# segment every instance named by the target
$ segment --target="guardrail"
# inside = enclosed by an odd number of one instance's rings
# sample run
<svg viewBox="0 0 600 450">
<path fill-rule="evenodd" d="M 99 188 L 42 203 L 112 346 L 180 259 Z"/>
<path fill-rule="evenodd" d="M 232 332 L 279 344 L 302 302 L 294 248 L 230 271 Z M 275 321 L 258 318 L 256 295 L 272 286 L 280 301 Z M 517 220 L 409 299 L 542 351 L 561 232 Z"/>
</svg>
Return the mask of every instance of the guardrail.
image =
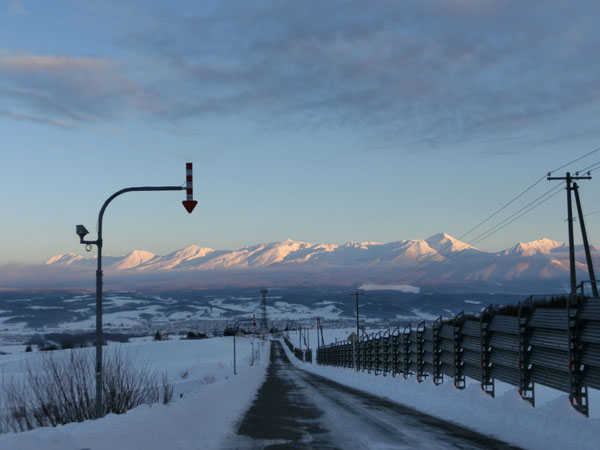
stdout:
<svg viewBox="0 0 600 450">
<path fill-rule="evenodd" d="M 312 363 L 312 350 L 308 349 L 302 349 L 294 347 L 293 345 L 287 336 L 284 336 L 284 342 L 297 359 L 301 360 L 300 361 Z"/>
<path fill-rule="evenodd" d="M 420 383 L 430 377 L 435 384 L 443 383 L 445 376 L 451 378 L 456 388 L 464 389 L 467 377 L 480 381 L 483 390 L 493 397 L 495 379 L 518 387 L 522 398 L 535 406 L 535 382 L 568 393 L 573 408 L 587 416 L 589 412 L 588 399 L 588 388 L 600 389 L 600 298 L 587 299 L 573 297 L 563 305 L 550 304 L 538 306 L 531 297 L 514 308 L 506 307 L 502 308 L 488 307 L 477 317 L 460 313 L 450 320 L 437 319 L 431 326 L 422 321 L 415 329 L 410 325 L 368 335 L 354 342 L 341 342 L 319 347 L 317 351 L 317 363 L 371 372 L 385 376 L 402 374 L 404 378 L 415 376 Z"/>
</svg>

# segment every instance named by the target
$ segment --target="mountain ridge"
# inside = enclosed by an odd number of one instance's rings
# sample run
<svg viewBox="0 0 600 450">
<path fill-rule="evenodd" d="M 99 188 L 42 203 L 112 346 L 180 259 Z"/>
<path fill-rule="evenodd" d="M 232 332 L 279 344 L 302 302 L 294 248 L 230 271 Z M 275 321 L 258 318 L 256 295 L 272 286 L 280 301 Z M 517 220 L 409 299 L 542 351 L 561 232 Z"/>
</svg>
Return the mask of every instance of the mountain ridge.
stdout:
<svg viewBox="0 0 600 450">
<path fill-rule="evenodd" d="M 372 281 L 384 279 L 402 281 L 429 279 L 460 281 L 481 281 L 560 278 L 569 273 L 568 246 L 563 243 L 544 238 L 528 242 L 520 242 L 509 248 L 496 252 L 489 252 L 476 248 L 445 233 L 438 233 L 426 239 L 399 240 L 387 243 L 371 242 L 348 242 L 344 244 L 314 244 L 290 239 L 244 247 L 236 250 L 217 250 L 193 244 L 162 256 L 142 250 L 136 250 L 119 257 L 106 257 L 105 269 L 114 272 L 194 271 L 219 270 L 287 269 L 358 274 Z M 85 266 L 95 264 L 95 258 L 85 258 L 74 253 L 57 255 L 46 261 L 46 265 L 64 267 Z M 586 267 L 580 257 L 577 266 L 578 270 L 585 271 Z M 600 247 L 592 246 L 593 254 L 600 254 Z M 577 254 L 582 253 L 581 246 L 576 247 Z"/>
</svg>

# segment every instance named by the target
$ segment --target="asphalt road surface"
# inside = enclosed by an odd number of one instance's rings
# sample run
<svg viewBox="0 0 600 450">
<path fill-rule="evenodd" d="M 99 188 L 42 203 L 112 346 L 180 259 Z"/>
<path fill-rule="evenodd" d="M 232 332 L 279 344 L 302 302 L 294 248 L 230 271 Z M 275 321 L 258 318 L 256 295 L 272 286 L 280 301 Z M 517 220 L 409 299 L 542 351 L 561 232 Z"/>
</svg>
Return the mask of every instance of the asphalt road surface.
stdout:
<svg viewBox="0 0 600 450">
<path fill-rule="evenodd" d="M 259 390 L 256 398 L 239 426 L 237 437 L 231 441 L 231 449 L 451 449 L 516 449 L 516 447 L 456 425 L 416 411 L 412 409 L 345 386 L 293 366 L 279 342 L 274 341 L 271 345 L 269 365 L 265 382 Z"/>
</svg>

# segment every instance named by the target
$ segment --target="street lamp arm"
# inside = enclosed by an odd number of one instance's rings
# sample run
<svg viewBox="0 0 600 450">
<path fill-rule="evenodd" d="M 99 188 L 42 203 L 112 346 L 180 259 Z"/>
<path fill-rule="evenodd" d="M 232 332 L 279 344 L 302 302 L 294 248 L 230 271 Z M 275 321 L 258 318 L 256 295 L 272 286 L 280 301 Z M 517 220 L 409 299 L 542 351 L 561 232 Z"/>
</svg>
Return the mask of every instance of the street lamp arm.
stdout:
<svg viewBox="0 0 600 450">
<path fill-rule="evenodd" d="M 128 192 L 143 191 L 178 191 L 186 189 L 182 186 L 144 186 L 140 187 L 130 187 L 122 189 L 116 192 L 109 197 L 104 203 L 100 210 L 98 218 L 98 241 L 94 243 L 102 247 L 102 224 L 104 213 L 107 207 L 112 200 L 121 195 Z"/>
<path fill-rule="evenodd" d="M 105 210 L 112 200 L 124 193 L 139 191 L 180 191 L 187 188 L 180 186 L 143 186 L 139 187 L 130 187 L 122 189 L 116 192 L 107 199 L 102 206 L 99 213 L 98 219 L 97 240 L 91 241 L 83 239 L 88 232 L 83 225 L 77 225 L 76 231 L 80 238 L 80 243 L 88 245 L 97 245 L 96 294 L 96 363 L 95 367 L 96 385 L 96 418 L 101 418 L 104 414 L 102 402 L 102 346 L 103 342 L 102 321 L 102 287 L 103 283 L 102 262 L 102 248 L 103 244 L 102 231 L 102 223 Z M 191 184 L 191 175 L 188 175 L 188 183 Z M 187 189 L 190 190 L 189 185 Z"/>
</svg>

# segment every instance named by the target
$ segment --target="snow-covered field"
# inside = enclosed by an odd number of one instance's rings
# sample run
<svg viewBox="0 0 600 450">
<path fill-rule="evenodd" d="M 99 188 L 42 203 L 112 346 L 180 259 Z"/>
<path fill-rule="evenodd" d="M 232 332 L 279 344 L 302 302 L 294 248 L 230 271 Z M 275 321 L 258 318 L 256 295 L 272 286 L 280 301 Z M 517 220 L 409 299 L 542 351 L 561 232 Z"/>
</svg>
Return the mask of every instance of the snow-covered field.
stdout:
<svg viewBox="0 0 600 450">
<path fill-rule="evenodd" d="M 100 420 L 70 424 L 53 428 L 42 428 L 22 433 L 9 433 L 0 435 L 0 449 L 47 450 L 80 449 L 164 449 L 168 448 L 187 449 L 216 449 L 223 448 L 231 434 L 235 434 L 235 423 L 249 406 L 264 378 L 268 359 L 268 344 L 256 338 L 244 337 L 236 338 L 238 375 L 233 376 L 233 337 L 225 337 L 200 340 L 173 340 L 163 341 L 139 340 L 126 344 L 111 344 L 135 355 L 137 361 L 148 359 L 152 368 L 161 373 L 167 372 L 169 381 L 174 385 L 174 401 L 167 405 L 157 404 L 139 407 L 122 415 L 111 414 Z M 23 375 L 28 363 L 35 364 L 42 354 L 38 353 L 24 353 L 18 345 L 8 349 L 17 353 L 0 356 L 0 374 Z M 256 353 L 255 364 L 250 366 L 253 344 Z M 55 353 L 68 354 L 68 350 Z"/>
<path fill-rule="evenodd" d="M 0 434 L 0 448 L 30 450 L 42 448 L 47 449 L 165 449 L 212 449 L 227 448 L 236 432 L 236 425 L 249 406 L 264 379 L 268 358 L 268 345 L 254 338 L 254 348 L 260 350 L 260 360 L 250 367 L 252 338 L 237 338 L 238 375 L 233 377 L 233 343 L 231 337 L 192 341 L 184 340 L 154 341 L 142 339 L 126 344 L 111 344 L 136 355 L 139 360 L 146 358 L 157 371 L 166 372 L 175 389 L 175 400 L 168 405 L 141 406 L 122 415 L 110 415 L 100 420 L 49 428 L 43 428 L 23 433 Z M 585 418 L 572 409 L 565 394 L 539 387 L 536 391 L 538 407 L 534 408 L 520 399 L 515 387 L 497 383 L 497 397 L 493 399 L 482 392 L 477 382 L 471 382 L 463 392 L 455 389 L 449 380 L 437 387 L 430 382 L 417 383 L 414 378 L 386 377 L 344 369 L 301 363 L 290 355 L 290 360 L 305 369 L 342 383 L 392 400 L 520 446 L 532 449 L 596 449 L 600 424 L 600 397 L 591 397 L 592 418 Z M 23 346 L 3 347 L 12 354 L 0 356 L 0 371 L 4 374 L 22 374 L 28 362 L 33 365 L 41 353 L 23 353 Z M 324 329 L 325 343 L 345 339 L 353 329 Z M 310 332 L 310 347 L 317 347 L 316 330 Z M 295 346 L 299 343 L 299 332 L 291 332 L 289 338 Z"/>
</svg>

